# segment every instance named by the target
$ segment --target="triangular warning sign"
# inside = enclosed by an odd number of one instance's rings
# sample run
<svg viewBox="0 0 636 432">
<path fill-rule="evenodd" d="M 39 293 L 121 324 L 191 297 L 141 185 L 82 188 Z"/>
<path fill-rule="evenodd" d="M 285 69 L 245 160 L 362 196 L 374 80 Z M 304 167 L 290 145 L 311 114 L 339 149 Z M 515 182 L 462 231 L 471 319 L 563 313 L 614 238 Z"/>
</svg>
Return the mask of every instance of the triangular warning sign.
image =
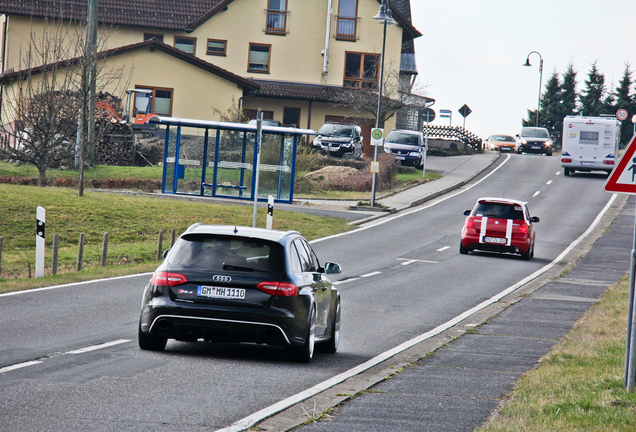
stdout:
<svg viewBox="0 0 636 432">
<path fill-rule="evenodd" d="M 612 193 L 636 194 L 636 158 L 633 154 L 636 152 L 635 135 L 630 141 L 618 163 L 610 174 L 605 183 L 604 191 Z"/>
</svg>

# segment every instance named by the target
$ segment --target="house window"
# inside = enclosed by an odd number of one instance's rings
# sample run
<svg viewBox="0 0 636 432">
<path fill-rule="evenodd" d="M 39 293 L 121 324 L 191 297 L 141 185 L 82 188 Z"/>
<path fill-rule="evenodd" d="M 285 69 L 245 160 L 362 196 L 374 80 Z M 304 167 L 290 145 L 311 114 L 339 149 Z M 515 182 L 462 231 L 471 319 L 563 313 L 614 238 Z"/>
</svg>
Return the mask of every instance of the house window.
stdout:
<svg viewBox="0 0 636 432">
<path fill-rule="evenodd" d="M 290 126 L 298 128 L 300 124 L 300 108 L 290 107 L 284 107 L 283 112 L 283 124 L 286 126 Z"/>
<path fill-rule="evenodd" d="M 356 40 L 357 14 L 357 0 L 340 0 L 339 5 L 339 9 L 337 19 L 336 38 L 347 40 Z"/>
<path fill-rule="evenodd" d="M 268 0 L 266 27 L 266 32 L 273 34 L 285 34 L 286 32 L 287 4 L 287 0 Z"/>
<path fill-rule="evenodd" d="M 207 49 L 206 54 L 211 55 L 226 56 L 227 41 L 223 40 L 208 39 L 207 44 Z"/>
<path fill-rule="evenodd" d="M 244 109 L 243 111 L 248 120 L 257 119 L 258 111 L 259 110 L 248 109 Z M 274 112 L 272 111 L 261 110 L 263 120 L 273 120 L 274 116 Z"/>
<path fill-rule="evenodd" d="M 378 84 L 378 67 L 380 59 L 380 54 L 346 52 L 345 66 L 343 86 L 355 88 L 375 88 Z"/>
<path fill-rule="evenodd" d="M 196 38 L 184 37 L 179 37 L 175 36 L 174 41 L 174 47 L 183 51 L 187 53 L 194 54 L 196 46 Z"/>
<path fill-rule="evenodd" d="M 249 51 L 248 72 L 269 73 L 270 61 L 270 53 L 271 45 L 250 43 L 249 46 Z"/>
<path fill-rule="evenodd" d="M 163 34 L 144 33 L 144 41 L 149 41 L 147 40 L 155 39 L 160 42 L 163 42 L 164 38 Z"/>
<path fill-rule="evenodd" d="M 165 88 L 159 88 L 144 86 L 136 86 L 137 89 L 149 90 L 150 92 L 147 93 L 135 92 L 135 115 L 140 114 L 153 113 L 161 115 L 170 116 L 172 115 L 172 109 L 173 89 Z"/>
</svg>

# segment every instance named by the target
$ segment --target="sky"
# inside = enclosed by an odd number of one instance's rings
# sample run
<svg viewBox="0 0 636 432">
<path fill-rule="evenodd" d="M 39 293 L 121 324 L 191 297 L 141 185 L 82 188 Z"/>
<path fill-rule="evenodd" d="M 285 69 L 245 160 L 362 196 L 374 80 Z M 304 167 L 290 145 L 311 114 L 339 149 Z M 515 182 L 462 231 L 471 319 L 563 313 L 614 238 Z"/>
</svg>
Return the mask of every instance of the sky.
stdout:
<svg viewBox="0 0 636 432">
<path fill-rule="evenodd" d="M 509 0 L 411 0 L 412 22 L 423 35 L 415 40 L 416 60 L 419 73 L 415 92 L 435 99 L 436 118 L 431 124 L 462 126 L 485 139 L 492 134 L 517 134 L 529 108 L 536 111 L 539 97 L 539 54 L 530 55 L 531 67 L 522 67 L 531 51 L 538 51 L 543 60 L 542 93 L 549 77 L 554 73 L 563 74 L 571 63 L 577 72 L 578 90 L 583 89 L 592 64 L 596 62 L 598 70 L 605 75 L 606 88 L 615 88 L 622 77 L 627 63 L 636 71 L 636 0 L 533 0 L 529 1 Z M 458 111 L 465 104 L 473 111 L 464 119 Z M 439 117 L 439 109 L 452 110 L 452 119 Z"/>
</svg>

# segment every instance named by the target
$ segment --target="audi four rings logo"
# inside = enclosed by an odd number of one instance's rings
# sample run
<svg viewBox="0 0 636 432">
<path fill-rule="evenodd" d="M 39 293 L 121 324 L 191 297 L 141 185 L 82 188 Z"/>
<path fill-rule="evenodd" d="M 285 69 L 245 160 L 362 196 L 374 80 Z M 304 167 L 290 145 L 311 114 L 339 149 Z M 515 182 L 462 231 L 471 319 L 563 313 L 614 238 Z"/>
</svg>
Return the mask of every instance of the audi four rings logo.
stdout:
<svg viewBox="0 0 636 432">
<path fill-rule="evenodd" d="M 229 282 L 233 279 L 229 276 L 225 275 L 215 275 L 211 278 L 216 282 Z"/>
</svg>

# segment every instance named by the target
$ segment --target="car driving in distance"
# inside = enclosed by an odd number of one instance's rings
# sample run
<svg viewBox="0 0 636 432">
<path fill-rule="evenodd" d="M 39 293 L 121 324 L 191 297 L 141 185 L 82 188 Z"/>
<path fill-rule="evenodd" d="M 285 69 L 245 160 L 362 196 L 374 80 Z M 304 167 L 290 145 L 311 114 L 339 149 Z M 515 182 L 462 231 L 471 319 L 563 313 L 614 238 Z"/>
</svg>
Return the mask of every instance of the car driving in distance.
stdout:
<svg viewBox="0 0 636 432">
<path fill-rule="evenodd" d="M 339 264 L 328 262 L 321 266 L 316 255 L 307 241 L 296 231 L 281 231 L 235 226 L 220 226 L 197 223 L 188 228 L 165 254 L 164 262 L 156 269 L 144 290 L 138 332 L 138 342 L 141 349 L 159 351 L 165 348 L 168 339 L 191 342 L 200 341 L 228 343 L 247 342 L 266 344 L 285 347 L 291 359 L 303 362 L 311 362 L 315 347 L 331 353 L 335 353 L 339 345 L 341 313 L 340 294 L 325 275 L 341 272 Z"/>
<path fill-rule="evenodd" d="M 403 165 L 408 165 L 416 167 L 422 167 L 426 152 L 425 143 L 425 138 L 423 132 L 400 129 L 393 129 L 388 134 L 383 145 L 385 152 L 391 154 Z"/>
<path fill-rule="evenodd" d="M 516 137 L 518 141 L 517 153 L 533 153 L 544 154 L 548 156 L 552 156 L 553 152 L 552 146 L 553 142 L 547 129 L 539 127 L 523 127 L 520 132 Z"/>
<path fill-rule="evenodd" d="M 326 154 L 334 156 L 341 157 L 347 154 L 351 154 L 355 156 L 361 156 L 363 148 L 363 138 L 361 126 L 354 124 L 339 123 L 331 122 L 327 122 L 321 126 L 317 133 L 316 137 L 313 141 L 312 146 Z"/>
<path fill-rule="evenodd" d="M 466 218 L 462 230 L 459 250 L 461 254 L 467 254 L 471 251 L 477 250 L 495 252 L 518 254 L 527 261 L 534 256 L 535 242 L 535 232 L 533 224 L 539 222 L 539 218 L 531 216 L 526 203 L 518 200 L 499 198 L 483 197 L 478 199 L 471 210 L 465 210 L 464 214 Z"/>
<path fill-rule="evenodd" d="M 487 138 L 485 145 L 489 149 L 495 151 L 504 152 L 508 152 L 512 153 L 516 151 L 517 145 L 516 139 L 512 136 L 508 135 L 492 135 Z"/>
</svg>

